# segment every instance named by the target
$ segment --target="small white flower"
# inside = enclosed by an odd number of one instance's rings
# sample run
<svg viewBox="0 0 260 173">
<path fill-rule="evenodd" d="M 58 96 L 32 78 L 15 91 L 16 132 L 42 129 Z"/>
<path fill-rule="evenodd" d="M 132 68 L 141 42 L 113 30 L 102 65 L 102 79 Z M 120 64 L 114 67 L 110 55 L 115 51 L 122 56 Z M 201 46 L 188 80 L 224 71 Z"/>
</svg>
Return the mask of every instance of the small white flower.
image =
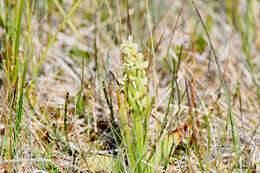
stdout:
<svg viewBox="0 0 260 173">
<path fill-rule="evenodd" d="M 128 36 L 128 40 L 131 42 L 133 39 L 134 38 L 130 35 Z"/>
</svg>

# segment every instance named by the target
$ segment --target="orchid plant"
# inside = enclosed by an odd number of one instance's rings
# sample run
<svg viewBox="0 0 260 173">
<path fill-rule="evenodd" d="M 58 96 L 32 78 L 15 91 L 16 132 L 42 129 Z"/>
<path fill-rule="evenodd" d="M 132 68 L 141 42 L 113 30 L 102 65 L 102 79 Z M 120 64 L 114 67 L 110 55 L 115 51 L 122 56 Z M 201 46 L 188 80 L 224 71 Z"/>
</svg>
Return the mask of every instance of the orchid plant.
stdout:
<svg viewBox="0 0 260 173">
<path fill-rule="evenodd" d="M 124 149 L 125 148 L 128 166 L 128 172 L 142 172 L 146 170 L 146 165 L 144 161 L 147 156 L 147 141 L 148 143 L 147 134 L 147 126 L 152 106 L 148 90 L 148 78 L 146 72 L 147 67 L 148 69 L 148 61 L 145 61 L 142 53 L 138 52 L 138 48 L 137 44 L 133 42 L 133 37 L 129 36 L 121 45 L 121 49 L 124 55 L 124 64 L 122 65 L 123 77 L 120 81 L 121 86 L 120 90 L 121 90 L 119 98 L 119 109 L 121 132 Z"/>
</svg>

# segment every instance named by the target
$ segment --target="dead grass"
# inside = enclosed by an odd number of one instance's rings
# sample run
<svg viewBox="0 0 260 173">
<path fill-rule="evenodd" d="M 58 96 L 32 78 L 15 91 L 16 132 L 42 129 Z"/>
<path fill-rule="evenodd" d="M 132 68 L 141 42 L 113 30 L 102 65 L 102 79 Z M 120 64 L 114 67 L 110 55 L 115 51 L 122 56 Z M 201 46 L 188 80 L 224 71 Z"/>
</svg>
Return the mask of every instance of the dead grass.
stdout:
<svg viewBox="0 0 260 173">
<path fill-rule="evenodd" d="M 116 94 L 118 87 L 115 78 L 121 78 L 122 53 L 119 45 L 131 33 L 150 64 L 148 71 L 150 95 L 155 97 L 149 125 L 150 152 L 161 141 L 173 141 L 173 152 L 169 155 L 167 167 L 151 165 L 158 172 L 234 172 L 260 172 L 260 138 L 259 134 L 260 112 L 259 88 L 260 74 L 260 3 L 256 0 L 250 0 L 251 9 L 245 9 L 247 1 L 237 0 L 237 8 L 229 10 L 228 5 L 235 6 L 233 0 L 209 1 L 204 0 L 195 3 L 208 32 L 213 45 L 212 48 L 191 1 L 129 1 L 129 10 L 124 0 L 106 1 L 82 1 L 73 14 L 62 28 L 58 28 L 64 20 L 64 15 L 59 8 L 63 8 L 66 16 L 76 2 L 68 0 L 60 1 L 24 1 L 18 57 L 21 64 L 17 85 L 12 79 L 13 74 L 6 69 L 16 69 L 17 64 L 7 64 L 8 58 L 12 59 L 13 46 L 10 40 L 14 41 L 16 10 L 18 5 L 13 1 L 1 1 L 0 2 L 0 30 L 1 66 L 0 75 L 2 83 L 0 90 L 0 149 L 1 156 L 0 171 L 15 172 L 83 172 L 113 172 L 116 168 L 114 151 L 123 157 L 125 151 L 116 145 L 110 126 L 111 113 L 104 95 L 102 81 L 104 81 L 108 97 L 112 99 L 115 118 L 118 119 L 118 105 Z M 16 133 L 14 125 L 19 105 L 19 93 L 24 88 L 20 132 Z M 169 106 L 168 116 L 164 122 L 171 89 L 174 58 L 177 69 L 173 99 Z M 22 70 L 27 57 L 29 61 L 24 87 L 21 84 Z M 39 64 L 46 48 L 56 31 L 57 35 L 49 48 L 43 62 Z M 223 79 L 221 80 L 213 53 L 214 48 Z M 232 21 L 232 15 L 240 15 L 240 21 Z M 32 11 L 31 24 L 28 15 L 27 10 Z M 65 118 L 65 104 L 67 104 L 67 113 Z M 35 73 L 40 64 L 39 74 Z M 162 138 L 157 139 L 162 131 Z M 17 133 L 17 141 L 13 139 Z M 34 7 L 27 2 L 34 3 Z M 66 93 L 70 94 L 66 100 Z M 227 86 L 226 92 L 223 86 Z"/>
</svg>

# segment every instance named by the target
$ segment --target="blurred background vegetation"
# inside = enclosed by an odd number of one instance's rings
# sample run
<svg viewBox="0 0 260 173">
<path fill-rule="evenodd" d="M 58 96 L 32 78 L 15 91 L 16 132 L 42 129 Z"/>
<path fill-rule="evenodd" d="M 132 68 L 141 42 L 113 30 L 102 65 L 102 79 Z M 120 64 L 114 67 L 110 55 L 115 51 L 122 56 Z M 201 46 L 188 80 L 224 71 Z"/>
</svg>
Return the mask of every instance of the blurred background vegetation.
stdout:
<svg viewBox="0 0 260 173">
<path fill-rule="evenodd" d="M 124 158 L 124 150 L 117 142 L 115 131 L 118 127 L 118 104 L 117 95 L 119 91 L 118 79 L 122 78 L 121 67 L 124 59 L 119 45 L 131 34 L 149 64 L 147 71 L 149 79 L 149 94 L 155 98 L 148 127 L 149 131 L 149 151 L 153 152 L 157 145 L 163 143 L 161 158 L 165 164 L 149 165 L 157 172 L 184 172 L 188 171 L 229 172 L 237 171 L 258 172 L 260 159 L 259 117 L 260 95 L 259 89 L 260 71 L 260 0 L 203 0 L 197 1 L 183 0 L 71 0 L 0 0 L 0 146 L 0 172 L 31 172 L 39 170 L 49 172 L 113 172 L 117 170 L 127 172 L 127 162 L 124 168 L 118 168 L 117 160 Z"/>
</svg>

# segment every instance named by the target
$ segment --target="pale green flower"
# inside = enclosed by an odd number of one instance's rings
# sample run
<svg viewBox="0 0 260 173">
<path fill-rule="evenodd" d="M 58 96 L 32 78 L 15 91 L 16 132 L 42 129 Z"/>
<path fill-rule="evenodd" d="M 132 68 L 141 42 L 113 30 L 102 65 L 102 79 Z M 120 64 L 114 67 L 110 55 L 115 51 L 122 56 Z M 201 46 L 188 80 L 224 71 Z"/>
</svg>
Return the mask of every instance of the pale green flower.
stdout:
<svg viewBox="0 0 260 173">
<path fill-rule="evenodd" d="M 124 55 L 124 63 L 122 66 L 123 73 L 123 77 L 120 81 L 122 85 L 122 89 L 125 90 L 126 88 L 128 95 L 128 102 L 135 107 L 139 107 L 138 108 L 139 111 L 143 111 L 146 103 L 147 83 L 148 80 L 147 77 L 145 69 L 148 67 L 148 61 L 144 61 L 144 57 L 142 53 L 138 51 L 138 46 L 137 44 L 133 42 L 133 40 L 132 36 L 129 36 L 127 41 L 126 39 L 121 45 L 121 50 L 123 51 Z"/>
<path fill-rule="evenodd" d="M 146 168 L 146 164 L 139 160 L 145 160 L 148 149 L 147 144 L 148 139 L 147 134 L 147 124 L 149 120 L 149 117 L 154 99 L 150 103 L 150 98 L 147 90 L 148 78 L 146 72 L 147 67 L 148 69 L 148 62 L 144 60 L 144 57 L 142 53 L 138 51 L 138 45 L 133 42 L 132 36 L 129 36 L 127 41 L 126 39 L 121 45 L 121 49 L 124 54 L 124 62 L 122 66 L 122 70 L 123 76 L 119 81 L 121 86 L 121 94 L 119 98 L 119 119 L 120 125 L 124 128 L 121 128 L 121 132 L 123 141 L 123 145 L 126 149 L 130 172 L 143 172 Z"/>
</svg>

